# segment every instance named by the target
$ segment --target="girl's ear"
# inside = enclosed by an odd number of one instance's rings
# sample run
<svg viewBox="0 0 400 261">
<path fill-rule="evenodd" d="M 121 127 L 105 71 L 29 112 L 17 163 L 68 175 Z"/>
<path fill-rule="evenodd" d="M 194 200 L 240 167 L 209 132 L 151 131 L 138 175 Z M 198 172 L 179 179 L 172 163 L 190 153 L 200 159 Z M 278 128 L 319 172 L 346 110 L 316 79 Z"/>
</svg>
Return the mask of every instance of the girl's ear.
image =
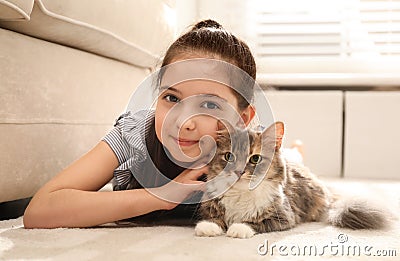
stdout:
<svg viewBox="0 0 400 261">
<path fill-rule="evenodd" d="M 242 111 L 241 116 L 242 119 L 245 126 L 249 126 L 248 125 L 254 117 L 255 115 L 255 108 L 251 105 L 250 104 L 247 108 Z"/>
</svg>

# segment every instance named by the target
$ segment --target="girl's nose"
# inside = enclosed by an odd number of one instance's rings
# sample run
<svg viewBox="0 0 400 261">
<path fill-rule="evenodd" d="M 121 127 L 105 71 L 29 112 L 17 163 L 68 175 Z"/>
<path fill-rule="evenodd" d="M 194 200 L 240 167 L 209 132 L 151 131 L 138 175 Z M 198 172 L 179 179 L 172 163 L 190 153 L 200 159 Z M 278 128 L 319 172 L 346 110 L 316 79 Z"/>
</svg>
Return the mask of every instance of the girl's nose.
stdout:
<svg viewBox="0 0 400 261">
<path fill-rule="evenodd" d="M 187 118 L 189 119 L 178 120 L 178 128 L 182 129 L 183 130 L 193 130 L 195 127 L 195 120 L 192 119 L 194 118 Z"/>
</svg>

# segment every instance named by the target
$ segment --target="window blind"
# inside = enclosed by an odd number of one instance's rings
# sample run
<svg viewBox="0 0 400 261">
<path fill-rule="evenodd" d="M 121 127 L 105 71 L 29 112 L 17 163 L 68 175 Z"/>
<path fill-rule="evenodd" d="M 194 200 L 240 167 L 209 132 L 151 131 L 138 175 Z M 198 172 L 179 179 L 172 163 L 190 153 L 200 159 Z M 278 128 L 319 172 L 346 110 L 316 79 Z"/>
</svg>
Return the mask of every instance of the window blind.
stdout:
<svg viewBox="0 0 400 261">
<path fill-rule="evenodd" d="M 344 57 L 358 55 L 400 55 L 400 0 L 378 0 L 318 1 L 283 1 L 278 4 L 274 1 L 252 1 L 248 8 L 252 9 L 255 19 L 248 26 L 256 28 L 255 34 L 252 38 L 256 47 L 256 55 L 262 57 L 281 56 L 285 57 L 290 56 L 340 56 Z"/>
<path fill-rule="evenodd" d="M 259 82 L 268 85 L 316 85 L 320 86 L 331 85 L 345 85 L 362 86 L 366 85 L 381 86 L 400 86 L 400 0 L 247 0 L 197 0 L 197 19 L 213 18 L 222 23 L 224 27 L 238 35 L 248 43 L 256 58 Z"/>
<path fill-rule="evenodd" d="M 247 35 L 258 61 L 261 81 L 272 84 L 312 84 L 319 85 L 324 84 L 337 85 L 348 84 L 371 85 L 400 85 L 400 0 L 354 0 L 332 1 L 317 0 L 299 1 L 284 0 L 280 1 L 258 0 L 250 0 L 247 5 L 249 16 L 248 25 L 249 31 Z"/>
<path fill-rule="evenodd" d="M 361 0 L 359 11 L 359 19 L 367 34 L 367 38 L 356 39 L 361 42 L 364 41 L 371 41 L 372 45 L 370 52 L 375 52 L 381 55 L 394 56 L 400 57 L 400 1 L 396 0 Z"/>
</svg>

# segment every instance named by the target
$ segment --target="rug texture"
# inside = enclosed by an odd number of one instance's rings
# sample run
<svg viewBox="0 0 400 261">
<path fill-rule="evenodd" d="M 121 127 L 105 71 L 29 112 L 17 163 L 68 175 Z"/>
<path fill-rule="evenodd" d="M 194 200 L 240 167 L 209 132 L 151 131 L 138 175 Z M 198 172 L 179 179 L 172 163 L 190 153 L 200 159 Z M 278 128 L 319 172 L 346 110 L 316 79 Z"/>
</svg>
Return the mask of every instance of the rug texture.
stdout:
<svg viewBox="0 0 400 261">
<path fill-rule="evenodd" d="M 311 260 L 315 259 L 340 260 L 400 260 L 400 223 L 397 217 L 400 207 L 400 182 L 356 181 L 328 181 L 329 185 L 346 193 L 367 193 L 375 198 L 383 200 L 384 204 L 391 209 L 394 214 L 392 226 L 384 230 L 357 230 L 341 229 L 322 223 L 309 223 L 300 225 L 288 231 L 259 234 L 249 239 L 234 239 L 223 236 L 211 238 L 202 238 L 194 236 L 194 226 L 138 226 L 134 224 L 123 225 L 107 224 L 99 227 L 83 229 L 24 229 L 21 218 L 0 222 L 0 260 Z"/>
</svg>

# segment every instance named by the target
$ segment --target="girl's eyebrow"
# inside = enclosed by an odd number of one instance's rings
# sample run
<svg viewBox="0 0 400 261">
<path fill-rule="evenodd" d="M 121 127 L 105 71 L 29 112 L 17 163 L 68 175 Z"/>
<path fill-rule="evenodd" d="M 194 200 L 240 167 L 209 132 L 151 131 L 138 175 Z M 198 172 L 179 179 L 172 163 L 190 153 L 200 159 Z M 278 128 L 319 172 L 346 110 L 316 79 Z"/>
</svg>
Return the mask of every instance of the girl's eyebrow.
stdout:
<svg viewBox="0 0 400 261">
<path fill-rule="evenodd" d="M 216 94 L 201 94 L 202 96 L 209 97 L 215 97 L 223 100 L 227 102 L 228 101 L 224 98 Z"/>
<path fill-rule="evenodd" d="M 171 90 L 178 93 L 182 95 L 182 92 L 179 90 L 173 87 L 169 86 L 161 86 L 160 88 L 160 92 L 162 92 L 166 90 Z M 215 97 L 223 100 L 227 102 L 228 101 L 224 98 L 216 94 L 200 94 L 201 96 L 208 97 Z"/>
<path fill-rule="evenodd" d="M 161 86 L 160 88 L 160 92 L 162 92 L 166 90 L 171 90 L 180 94 L 182 94 L 182 92 L 175 88 L 170 86 Z"/>
</svg>

